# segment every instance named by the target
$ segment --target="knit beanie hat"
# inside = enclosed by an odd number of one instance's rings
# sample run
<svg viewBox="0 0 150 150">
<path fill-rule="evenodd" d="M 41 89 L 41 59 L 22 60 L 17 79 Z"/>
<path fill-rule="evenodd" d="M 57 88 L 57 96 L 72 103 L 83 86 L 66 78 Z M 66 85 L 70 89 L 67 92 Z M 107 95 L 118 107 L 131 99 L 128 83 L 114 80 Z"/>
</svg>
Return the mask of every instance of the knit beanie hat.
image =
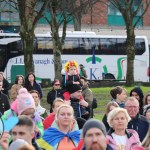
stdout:
<svg viewBox="0 0 150 150">
<path fill-rule="evenodd" d="M 21 139 L 17 139 L 16 141 L 12 142 L 8 149 L 9 150 L 18 150 L 18 148 L 27 144 L 28 144 L 25 140 Z"/>
<path fill-rule="evenodd" d="M 92 128 L 97 128 L 101 130 L 106 137 L 106 129 L 104 125 L 101 121 L 94 119 L 90 119 L 84 124 L 83 129 L 83 137 L 85 137 L 87 131 Z"/>
<path fill-rule="evenodd" d="M 23 111 L 24 111 L 30 108 L 34 108 L 35 110 L 35 103 L 33 98 L 31 94 L 29 93 L 28 92 L 26 88 L 21 88 L 19 91 L 19 93 L 17 97 L 18 103 L 17 109 L 18 113 L 19 116 Z"/>
<path fill-rule="evenodd" d="M 81 90 L 81 86 L 76 84 L 71 85 L 73 86 L 69 86 L 69 89 L 68 89 L 70 93 L 71 94 L 80 90 Z"/>
<path fill-rule="evenodd" d="M 147 112 L 150 108 L 150 103 L 149 105 L 145 105 L 143 109 L 143 114 L 145 117 Z"/>
</svg>

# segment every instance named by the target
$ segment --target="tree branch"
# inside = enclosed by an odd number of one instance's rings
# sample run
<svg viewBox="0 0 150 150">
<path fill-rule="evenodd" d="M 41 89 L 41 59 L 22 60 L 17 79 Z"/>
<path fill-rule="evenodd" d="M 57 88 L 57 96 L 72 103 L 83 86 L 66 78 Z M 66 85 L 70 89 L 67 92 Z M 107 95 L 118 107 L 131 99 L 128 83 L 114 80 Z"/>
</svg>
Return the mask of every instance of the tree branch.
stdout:
<svg viewBox="0 0 150 150">
<path fill-rule="evenodd" d="M 133 26 L 134 26 L 134 29 L 141 18 L 142 20 L 143 17 L 150 5 L 150 0 L 146 0 L 145 4 L 146 4 L 145 8 L 143 12 L 139 17 L 136 22 L 135 22 Z"/>
</svg>

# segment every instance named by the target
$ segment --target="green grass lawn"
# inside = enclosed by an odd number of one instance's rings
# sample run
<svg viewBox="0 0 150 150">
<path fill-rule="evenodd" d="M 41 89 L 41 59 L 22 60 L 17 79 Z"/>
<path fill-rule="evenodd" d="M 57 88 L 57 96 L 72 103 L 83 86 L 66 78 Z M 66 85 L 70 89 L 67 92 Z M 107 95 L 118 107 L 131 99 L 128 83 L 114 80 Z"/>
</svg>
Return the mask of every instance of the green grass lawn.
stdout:
<svg viewBox="0 0 150 150">
<path fill-rule="evenodd" d="M 93 90 L 94 97 L 96 97 L 98 101 L 98 108 L 96 109 L 94 109 L 95 118 L 100 119 L 103 117 L 105 111 L 106 105 L 111 99 L 111 97 L 109 93 L 112 88 L 113 87 L 103 87 L 99 88 L 91 88 L 92 92 Z M 41 102 L 41 105 L 47 109 L 49 110 L 49 103 L 48 105 L 46 99 L 47 95 L 48 91 L 49 93 L 50 88 L 44 88 L 43 91 L 44 96 Z M 150 91 L 150 88 L 148 87 L 141 86 L 142 89 L 145 95 L 148 91 Z M 129 96 L 129 94 L 131 89 L 135 87 L 125 87 L 128 93 Z"/>
</svg>

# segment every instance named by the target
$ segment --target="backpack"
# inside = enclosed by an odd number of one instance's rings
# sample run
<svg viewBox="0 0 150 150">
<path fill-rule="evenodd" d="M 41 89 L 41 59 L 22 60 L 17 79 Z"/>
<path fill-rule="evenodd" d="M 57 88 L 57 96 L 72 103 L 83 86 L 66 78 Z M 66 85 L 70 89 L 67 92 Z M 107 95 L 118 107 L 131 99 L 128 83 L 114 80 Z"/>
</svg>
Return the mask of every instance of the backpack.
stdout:
<svg viewBox="0 0 150 150">
<path fill-rule="evenodd" d="M 95 98 L 93 98 L 92 107 L 92 109 L 96 109 L 98 105 L 97 99 Z"/>
</svg>

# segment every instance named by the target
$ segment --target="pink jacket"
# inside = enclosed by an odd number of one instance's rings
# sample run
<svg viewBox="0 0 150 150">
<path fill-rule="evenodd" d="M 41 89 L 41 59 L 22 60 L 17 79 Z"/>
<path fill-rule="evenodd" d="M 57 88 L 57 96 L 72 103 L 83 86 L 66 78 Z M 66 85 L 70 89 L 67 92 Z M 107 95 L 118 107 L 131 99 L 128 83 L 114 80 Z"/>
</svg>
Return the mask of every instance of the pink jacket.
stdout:
<svg viewBox="0 0 150 150">
<path fill-rule="evenodd" d="M 131 150 L 135 147 L 142 145 L 141 144 L 138 134 L 135 130 L 131 129 L 126 129 L 127 138 L 125 150 Z M 108 134 L 106 137 L 108 141 L 108 143 L 113 149 L 114 150 L 118 150 L 117 147 L 116 141 L 115 141 L 111 135 L 113 132 L 109 133 Z"/>
</svg>

